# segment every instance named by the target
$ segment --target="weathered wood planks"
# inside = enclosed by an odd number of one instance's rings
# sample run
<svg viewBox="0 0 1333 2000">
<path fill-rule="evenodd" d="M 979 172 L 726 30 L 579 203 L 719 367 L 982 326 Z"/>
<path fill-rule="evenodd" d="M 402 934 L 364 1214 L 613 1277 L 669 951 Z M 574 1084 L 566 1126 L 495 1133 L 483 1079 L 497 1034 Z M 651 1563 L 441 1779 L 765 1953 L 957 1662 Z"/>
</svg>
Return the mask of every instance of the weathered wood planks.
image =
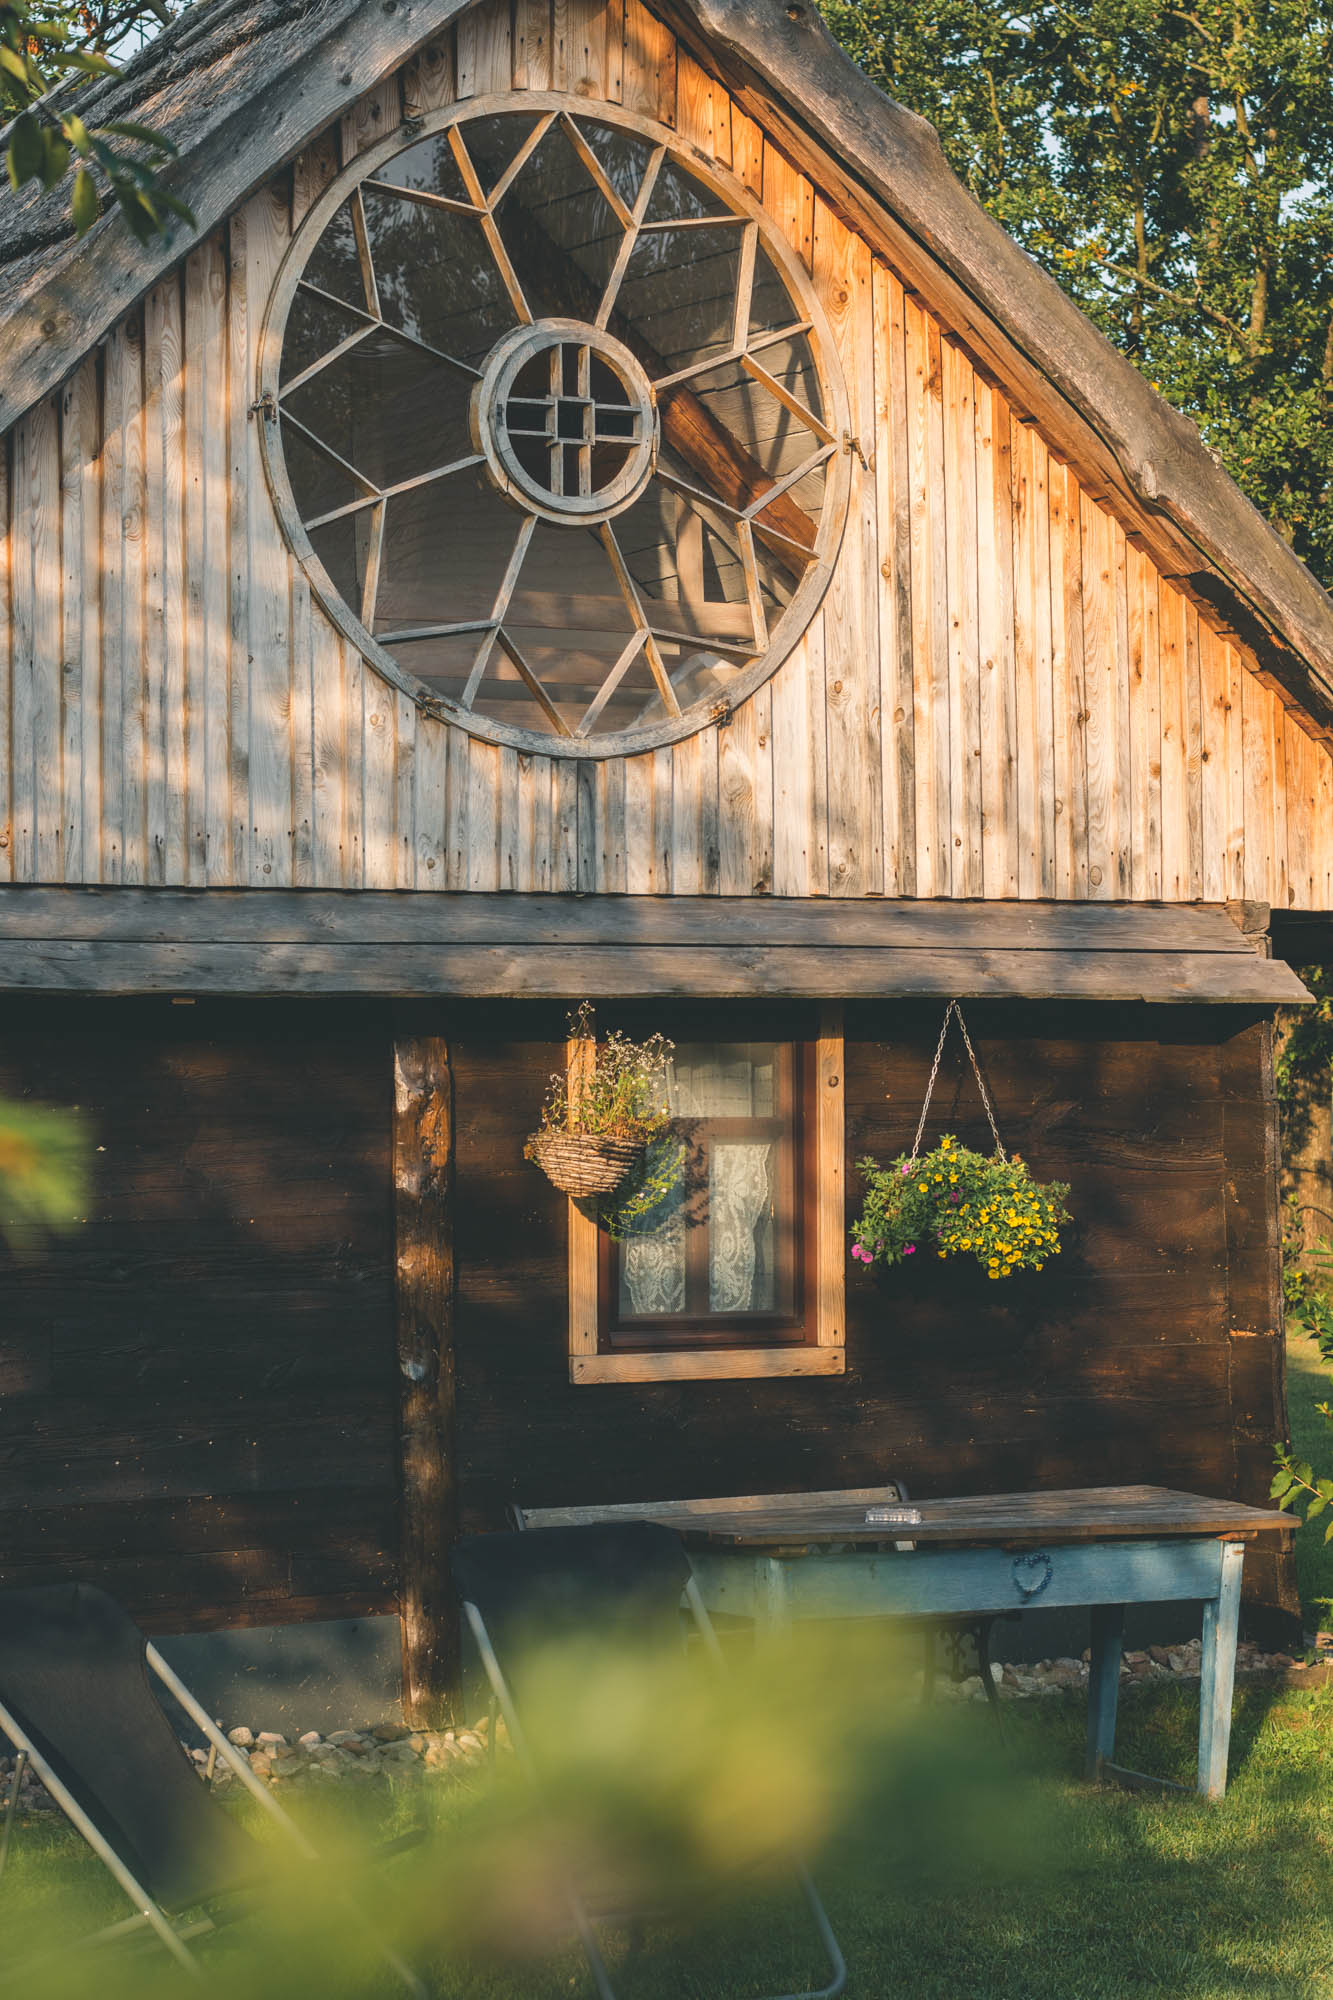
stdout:
<svg viewBox="0 0 1333 2000">
<path fill-rule="evenodd" d="M 6 586 L 0 630 L 1 872 L 21 881 L 865 897 L 1252 898 L 1313 910 L 1333 905 L 1333 758 L 1238 642 L 1160 573 L 926 307 L 639 0 L 476 8 L 371 91 L 156 288 L 54 400 L 36 408 L 8 440 L 4 497 Z M 726 720 L 670 748 L 590 768 L 488 745 L 418 713 L 335 633 L 281 540 L 261 468 L 253 411 L 255 342 L 271 278 L 292 227 L 343 158 L 411 116 L 465 96 L 551 86 L 660 118 L 756 193 L 814 275 L 848 387 L 851 508 L 825 604 L 775 678 Z"/>
</svg>

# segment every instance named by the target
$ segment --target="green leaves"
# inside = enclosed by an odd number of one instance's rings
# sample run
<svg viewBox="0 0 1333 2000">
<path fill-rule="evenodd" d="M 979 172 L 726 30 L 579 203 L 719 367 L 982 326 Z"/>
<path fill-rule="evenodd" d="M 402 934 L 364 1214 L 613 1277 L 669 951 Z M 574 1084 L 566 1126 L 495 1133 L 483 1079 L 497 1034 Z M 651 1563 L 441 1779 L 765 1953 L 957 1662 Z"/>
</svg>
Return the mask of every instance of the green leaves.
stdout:
<svg viewBox="0 0 1333 2000">
<path fill-rule="evenodd" d="M 1210 0 L 1186 10 L 1167 0 L 1040 0 L 1017 15 L 997 0 L 937 0 L 928 10 L 903 7 L 895 0 L 822 0 L 829 24 L 864 69 L 898 99 L 936 123 L 948 160 L 975 195 L 1177 407 L 1193 417 L 1232 475 L 1326 585 L 1333 582 L 1333 90 L 1333 9 L 1328 0 Z"/>
<path fill-rule="evenodd" d="M 1293 1460 L 1281 1446 L 1274 1453 L 1277 1468 L 1270 1486 L 1270 1497 L 1277 1500 L 1280 1511 L 1295 1509 L 1305 1500 L 1305 1520 L 1310 1521 L 1327 1511 L 1333 1500 L 1333 1478 L 1323 1477 L 1317 1478 L 1309 1462 Z M 1324 1542 L 1333 1541 L 1333 1517 L 1325 1528 Z M 1333 1412 L 1328 1405 L 1321 1405 L 1321 1411 L 1328 1418 L 1333 1419 Z"/>
<path fill-rule="evenodd" d="M 70 185 L 70 217 L 80 237 L 97 221 L 108 194 L 138 242 L 145 243 L 168 232 L 173 217 L 194 225 L 190 208 L 162 184 L 161 171 L 177 152 L 171 139 L 149 126 L 130 120 L 116 120 L 91 128 L 70 104 L 68 86 L 53 106 L 48 94 L 62 78 L 68 85 L 117 73 L 98 38 L 101 34 L 119 42 L 143 19 L 157 26 L 169 15 L 163 0 L 128 0 L 94 15 L 78 0 L 69 0 L 39 21 L 28 15 L 26 0 L 0 0 L 0 121 L 12 119 L 4 158 L 10 184 L 16 193 L 34 180 L 48 191 L 62 183 L 76 154 L 79 162 Z"/>
<path fill-rule="evenodd" d="M 46 154 L 44 129 L 33 114 L 25 114 L 16 119 L 10 138 L 7 157 L 10 182 L 16 193 L 26 180 L 41 176 Z"/>
<path fill-rule="evenodd" d="M 80 167 L 75 176 L 71 204 L 72 215 L 77 233 L 83 235 L 96 219 L 100 211 L 100 203 L 92 177 L 85 167 Z"/>
<path fill-rule="evenodd" d="M 946 1135 L 935 1149 L 919 1159 L 901 1154 L 886 1167 L 869 1158 L 856 1163 L 866 1186 L 862 1211 L 852 1228 L 852 1259 L 864 1266 L 894 1264 L 920 1254 L 944 1259 L 960 1255 L 974 1259 L 992 1280 L 1007 1277 L 1021 1269 L 1041 1270 L 1049 1259 L 1060 1254 L 1060 1227 L 1071 1219 L 1065 1204 L 1070 1189 L 1064 1183 L 1035 1183 L 1019 1156 L 984 1155 L 959 1145 L 954 1135 Z"/>
</svg>

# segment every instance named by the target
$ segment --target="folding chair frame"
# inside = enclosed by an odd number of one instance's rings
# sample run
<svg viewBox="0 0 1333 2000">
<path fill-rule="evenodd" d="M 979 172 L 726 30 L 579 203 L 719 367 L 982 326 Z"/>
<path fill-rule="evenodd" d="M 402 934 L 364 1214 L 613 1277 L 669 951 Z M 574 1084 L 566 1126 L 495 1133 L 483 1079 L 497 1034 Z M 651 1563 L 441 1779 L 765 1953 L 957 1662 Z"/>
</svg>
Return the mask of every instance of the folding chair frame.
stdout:
<svg viewBox="0 0 1333 2000">
<path fill-rule="evenodd" d="M 49 1792 L 134 1905 L 136 1914 L 79 1939 L 80 1947 L 101 1945 L 150 1927 L 177 1962 L 195 1978 L 203 1978 L 203 1969 L 187 1941 L 217 1928 L 211 1917 L 186 1925 L 177 1924 L 141 1884 L 72 1795 L 7 1706 L 0 1699 L 0 1728 L 15 1747 L 16 1759 L 0 1843 L 0 1871 L 6 1862 L 24 1765 L 31 1764 Z M 222 1759 L 275 1820 L 305 1860 L 320 1858 L 308 1839 L 151 1643 L 145 1646 L 144 1662 L 204 1734 L 212 1751 Z M 380 1945 L 381 1955 L 415 2000 L 428 2000 L 427 1988 L 392 1948 Z"/>
<path fill-rule="evenodd" d="M 507 1679 L 495 1653 L 482 1613 L 474 1602 L 463 1599 L 463 1609 L 495 1699 L 505 1719 L 511 1745 L 528 1780 L 538 1789 L 541 1782 L 518 1715 Z M 798 1994 L 773 1996 L 773 2000 L 833 2000 L 844 1991 L 847 1975 L 846 1963 L 820 1897 L 807 1868 L 798 1859 L 793 1869 L 829 1963 L 832 1979 L 827 1985 Z M 567 1889 L 572 1919 L 591 1972 L 600 2000 L 617 2000 L 586 1903 L 572 1882 Z M 695 1578 L 691 1573 L 683 1594 L 703 1643 L 718 1671 L 725 1670 L 724 1655 Z"/>
</svg>

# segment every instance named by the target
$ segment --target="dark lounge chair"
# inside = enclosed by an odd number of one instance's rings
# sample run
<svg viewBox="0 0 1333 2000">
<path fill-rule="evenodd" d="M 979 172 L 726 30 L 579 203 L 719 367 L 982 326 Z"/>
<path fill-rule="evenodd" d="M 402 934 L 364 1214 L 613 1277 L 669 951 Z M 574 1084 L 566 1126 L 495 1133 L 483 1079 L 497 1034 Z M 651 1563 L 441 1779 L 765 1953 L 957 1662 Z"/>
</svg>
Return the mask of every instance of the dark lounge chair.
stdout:
<svg viewBox="0 0 1333 2000">
<path fill-rule="evenodd" d="M 645 1522 L 616 1522 L 464 1538 L 454 1550 L 454 1575 L 468 1623 L 516 1753 L 529 1779 L 539 1783 L 540 1750 L 527 1739 L 522 1719 L 525 1669 L 536 1637 L 542 1644 L 565 1637 L 614 1643 L 617 1635 L 679 1648 L 683 1638 L 682 1598 L 708 1654 L 721 1669 L 721 1651 L 683 1546 L 673 1529 Z M 846 1964 L 816 1888 L 803 1863 L 793 1859 L 794 1871 L 830 1966 L 831 1979 L 824 1987 L 780 2000 L 832 2000 L 845 1988 Z M 599 2000 L 616 2000 L 585 1891 L 573 1883 L 569 1889 L 570 1918 L 586 1955 Z M 634 1913 L 602 1914 L 601 1920 L 635 1922 Z"/>
<path fill-rule="evenodd" d="M 151 1929 L 180 1965 L 196 1975 L 202 1970 L 189 1944 L 234 1912 L 238 1899 L 262 1880 L 265 1853 L 208 1793 L 158 1699 L 150 1674 L 179 1704 L 305 1859 L 317 1858 L 307 1839 L 124 1610 L 106 1593 L 80 1583 L 0 1592 L 0 1726 L 17 1753 L 6 1810 L 0 1868 L 7 1854 L 24 1767 L 29 1764 L 129 1898 L 136 1914 L 78 1941 L 91 1946 Z M 380 1945 L 381 1954 L 409 1992 L 423 2000 L 427 1989 L 395 1953 Z M 199 1908 L 208 1913 L 187 1924 L 182 1914 Z"/>
</svg>

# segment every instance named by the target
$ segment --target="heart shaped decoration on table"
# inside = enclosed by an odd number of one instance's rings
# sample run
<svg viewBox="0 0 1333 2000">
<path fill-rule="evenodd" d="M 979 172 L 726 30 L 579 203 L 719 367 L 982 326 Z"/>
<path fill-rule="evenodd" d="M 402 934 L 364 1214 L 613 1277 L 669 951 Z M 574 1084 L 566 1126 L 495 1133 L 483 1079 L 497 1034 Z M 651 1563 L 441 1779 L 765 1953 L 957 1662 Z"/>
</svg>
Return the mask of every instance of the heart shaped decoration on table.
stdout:
<svg viewBox="0 0 1333 2000">
<path fill-rule="evenodd" d="M 1013 1578 L 1020 1595 L 1027 1601 L 1041 1594 L 1050 1583 L 1053 1575 L 1053 1564 L 1050 1556 L 1044 1550 L 1015 1556 L 1012 1565 Z"/>
</svg>

